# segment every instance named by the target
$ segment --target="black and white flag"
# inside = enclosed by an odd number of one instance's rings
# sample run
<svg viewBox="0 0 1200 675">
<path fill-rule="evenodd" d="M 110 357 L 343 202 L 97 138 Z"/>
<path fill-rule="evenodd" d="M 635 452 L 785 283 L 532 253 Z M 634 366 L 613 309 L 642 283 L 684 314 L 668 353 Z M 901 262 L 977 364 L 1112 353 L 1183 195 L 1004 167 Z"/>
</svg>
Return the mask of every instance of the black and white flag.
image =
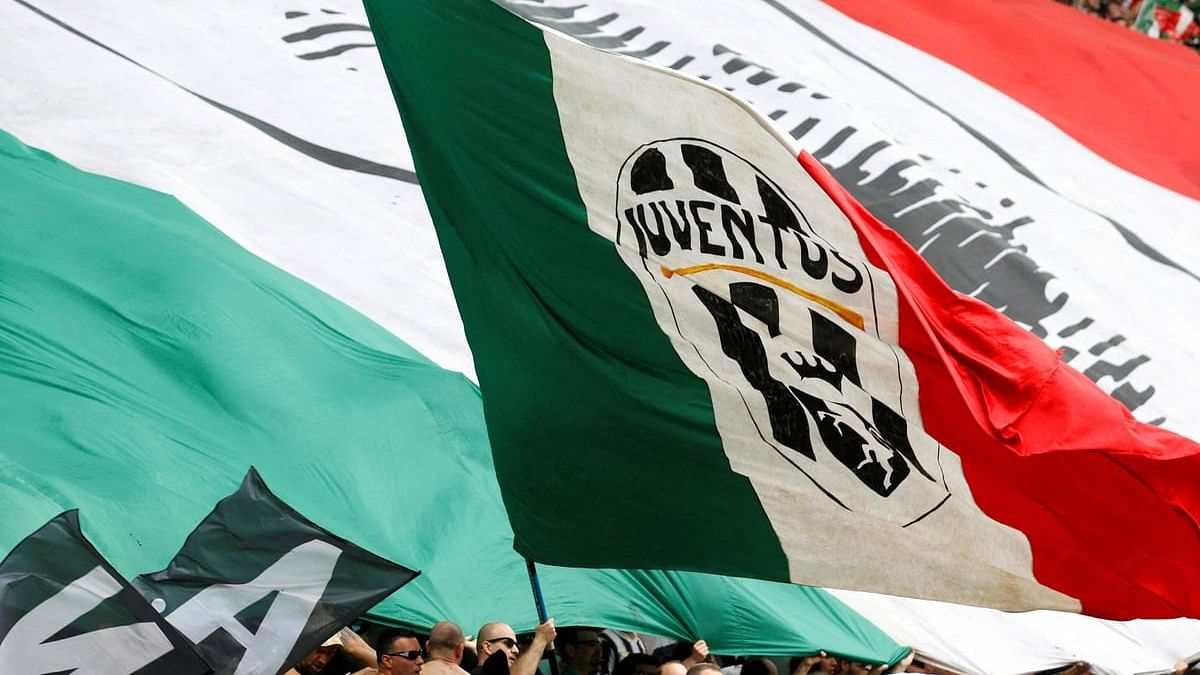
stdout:
<svg viewBox="0 0 1200 675">
<path fill-rule="evenodd" d="M 192 533 L 164 571 L 137 577 L 133 584 L 181 632 L 193 642 L 215 673 L 231 675 L 268 675 L 282 672 L 343 626 L 417 576 L 417 572 L 388 561 L 317 526 L 274 495 L 252 467 L 237 492 L 220 501 Z"/>
<path fill-rule="evenodd" d="M 46 675 L 64 673 L 75 675 L 198 675 L 211 672 L 194 648 L 110 565 L 81 533 L 77 509 L 59 514 L 19 543 L 0 564 L 0 675 Z"/>
</svg>

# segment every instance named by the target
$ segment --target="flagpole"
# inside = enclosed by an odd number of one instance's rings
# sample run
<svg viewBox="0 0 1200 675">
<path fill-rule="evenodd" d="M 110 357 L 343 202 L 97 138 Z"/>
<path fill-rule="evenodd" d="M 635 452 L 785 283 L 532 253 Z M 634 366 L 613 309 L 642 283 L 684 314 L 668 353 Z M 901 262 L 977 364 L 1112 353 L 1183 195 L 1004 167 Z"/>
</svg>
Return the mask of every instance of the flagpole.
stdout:
<svg viewBox="0 0 1200 675">
<path fill-rule="evenodd" d="M 539 624 L 545 623 L 548 617 L 538 575 L 534 561 L 526 557 L 526 565 L 535 604 Z M 555 652 L 554 642 L 552 639 L 544 651 L 544 655 L 549 661 L 550 675 L 559 675 L 559 669 Z"/>
</svg>

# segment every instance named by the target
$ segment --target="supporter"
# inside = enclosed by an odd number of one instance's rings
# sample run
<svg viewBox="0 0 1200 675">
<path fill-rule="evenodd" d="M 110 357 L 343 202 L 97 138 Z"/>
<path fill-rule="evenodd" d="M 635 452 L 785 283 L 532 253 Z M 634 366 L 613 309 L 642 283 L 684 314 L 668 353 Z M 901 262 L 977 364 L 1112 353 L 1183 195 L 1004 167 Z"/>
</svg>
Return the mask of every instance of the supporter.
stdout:
<svg viewBox="0 0 1200 675">
<path fill-rule="evenodd" d="M 556 641 L 562 667 L 560 671 L 561 675 L 595 675 L 600 668 L 602 650 L 598 632 L 594 629 L 586 628 L 567 628 L 560 633 Z"/>
<path fill-rule="evenodd" d="M 685 675 L 718 675 L 722 672 L 720 668 L 717 664 L 707 661 L 702 661 L 688 668 Z"/>
<path fill-rule="evenodd" d="M 335 660 L 344 667 L 340 672 L 344 672 L 348 669 L 357 669 L 375 663 L 375 651 L 352 630 L 348 628 L 343 628 L 332 636 L 294 665 L 284 675 L 315 675 L 326 672 Z"/>
<path fill-rule="evenodd" d="M 376 641 L 376 666 L 373 672 L 379 675 L 419 675 L 424 661 L 417 636 L 411 632 L 401 629 L 388 629 L 381 632 Z M 355 675 L 368 675 L 372 669 L 359 670 Z"/>
<path fill-rule="evenodd" d="M 637 633 L 629 631 L 619 631 L 611 629 L 606 629 L 601 631 L 599 636 L 602 648 L 602 659 L 598 675 L 613 675 L 617 664 L 631 654 L 646 654 L 645 645 Z"/>
<path fill-rule="evenodd" d="M 332 638 L 310 652 L 291 668 L 285 675 L 315 675 L 322 673 L 340 649 L 340 644 Z"/>
<path fill-rule="evenodd" d="M 520 652 L 516 635 L 510 625 L 496 622 L 486 624 L 480 628 L 476 636 L 476 644 L 477 658 L 480 668 L 492 654 L 502 652 L 506 654 L 509 666 L 512 666 Z M 475 675 L 475 671 L 471 673 Z"/>
<path fill-rule="evenodd" d="M 426 661 L 421 669 L 423 675 L 467 675 L 466 671 L 460 666 L 465 648 L 465 637 L 460 627 L 455 623 L 448 621 L 443 621 L 433 626 L 426 644 Z"/>
<path fill-rule="evenodd" d="M 476 647 L 479 665 L 471 671 L 471 675 L 482 675 L 489 659 L 493 654 L 502 653 L 506 654 L 508 667 L 511 675 L 534 675 L 546 649 L 557 636 L 552 618 L 536 627 L 533 639 L 523 653 L 519 647 L 515 633 L 509 624 L 495 622 L 486 624 L 480 628 L 476 636 Z"/>
<path fill-rule="evenodd" d="M 660 675 L 686 675 L 687 667 L 683 665 L 681 661 L 675 660 L 670 660 L 662 663 L 660 667 Z"/>
</svg>

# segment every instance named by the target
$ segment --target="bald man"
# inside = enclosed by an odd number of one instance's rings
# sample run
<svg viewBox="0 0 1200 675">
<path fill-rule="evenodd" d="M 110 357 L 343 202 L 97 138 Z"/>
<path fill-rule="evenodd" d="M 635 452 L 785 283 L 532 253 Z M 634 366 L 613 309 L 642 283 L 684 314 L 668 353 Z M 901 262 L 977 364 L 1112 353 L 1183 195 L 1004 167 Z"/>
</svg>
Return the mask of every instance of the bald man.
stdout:
<svg viewBox="0 0 1200 675">
<path fill-rule="evenodd" d="M 679 661 L 677 660 L 672 660 L 663 663 L 660 667 L 660 675 L 686 675 L 688 668 Z"/>
<path fill-rule="evenodd" d="M 422 675 L 468 675 L 460 665 L 465 646 L 465 639 L 462 629 L 456 624 L 449 621 L 443 621 L 433 626 L 426 644 L 426 659 L 421 669 Z"/>
<path fill-rule="evenodd" d="M 498 652 L 506 654 L 510 675 L 536 675 L 538 665 L 547 647 L 551 645 L 556 635 L 553 618 L 551 618 L 536 627 L 533 640 L 524 652 L 520 651 L 514 630 L 508 624 L 496 622 L 486 624 L 480 628 L 476 636 L 476 648 L 478 655 L 479 666 L 470 675 L 481 675 L 483 666 L 490 656 Z"/>
</svg>

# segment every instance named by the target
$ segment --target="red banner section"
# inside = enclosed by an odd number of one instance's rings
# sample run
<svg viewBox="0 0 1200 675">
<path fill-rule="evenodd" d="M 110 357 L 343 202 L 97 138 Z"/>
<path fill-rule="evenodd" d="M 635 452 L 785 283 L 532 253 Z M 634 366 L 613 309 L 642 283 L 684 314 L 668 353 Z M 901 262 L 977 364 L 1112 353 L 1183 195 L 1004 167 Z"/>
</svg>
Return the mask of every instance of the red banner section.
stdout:
<svg viewBox="0 0 1200 675">
<path fill-rule="evenodd" d="M 1048 0 L 971 0 L 963 3 L 940 0 L 824 0 L 847 15 L 961 69 L 1022 103 L 1110 162 L 1178 193 L 1200 199 L 1200 109 L 1195 103 L 1196 92 L 1200 90 L 1200 58 L 1182 46 L 1159 41 Z"/>
</svg>

